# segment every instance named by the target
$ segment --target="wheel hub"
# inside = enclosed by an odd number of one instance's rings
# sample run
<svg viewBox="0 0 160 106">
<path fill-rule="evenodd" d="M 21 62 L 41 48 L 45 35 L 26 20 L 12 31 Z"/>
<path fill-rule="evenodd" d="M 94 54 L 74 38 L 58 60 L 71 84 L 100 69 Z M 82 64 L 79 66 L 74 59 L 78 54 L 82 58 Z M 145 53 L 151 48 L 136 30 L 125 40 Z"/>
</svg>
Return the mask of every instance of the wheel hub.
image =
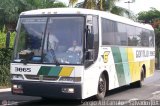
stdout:
<svg viewBox="0 0 160 106">
<path fill-rule="evenodd" d="M 105 88 L 105 86 L 104 81 L 100 81 L 99 84 L 99 91 L 100 93 L 104 92 Z"/>
</svg>

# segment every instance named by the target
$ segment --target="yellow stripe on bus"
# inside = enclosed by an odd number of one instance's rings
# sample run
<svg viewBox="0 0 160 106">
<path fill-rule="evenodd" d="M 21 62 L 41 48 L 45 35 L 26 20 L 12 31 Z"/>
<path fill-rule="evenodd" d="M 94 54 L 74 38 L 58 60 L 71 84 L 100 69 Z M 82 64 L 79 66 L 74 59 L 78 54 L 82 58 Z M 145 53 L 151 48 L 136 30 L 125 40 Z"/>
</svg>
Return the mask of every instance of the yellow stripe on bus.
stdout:
<svg viewBox="0 0 160 106">
<path fill-rule="evenodd" d="M 133 83 L 134 79 L 134 68 L 133 70 L 134 66 L 134 57 L 132 48 L 127 48 L 128 58 L 128 62 L 131 76 L 131 80 Z"/>
<path fill-rule="evenodd" d="M 75 67 L 63 67 L 59 75 L 60 76 L 70 76 L 74 68 Z"/>
</svg>

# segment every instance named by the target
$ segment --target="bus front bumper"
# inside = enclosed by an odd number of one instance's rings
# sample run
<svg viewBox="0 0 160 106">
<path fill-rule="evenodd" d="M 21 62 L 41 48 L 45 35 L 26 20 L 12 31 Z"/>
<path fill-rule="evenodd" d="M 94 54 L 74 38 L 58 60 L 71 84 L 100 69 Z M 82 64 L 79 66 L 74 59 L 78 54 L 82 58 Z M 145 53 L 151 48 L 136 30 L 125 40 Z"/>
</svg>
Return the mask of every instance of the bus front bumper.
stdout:
<svg viewBox="0 0 160 106">
<path fill-rule="evenodd" d="M 15 94 L 22 95 L 33 96 L 37 96 L 50 98 L 63 99 L 82 99 L 82 91 L 81 84 L 73 83 L 60 83 L 54 82 L 56 83 L 50 82 L 43 82 L 37 81 L 39 82 L 31 81 L 23 81 L 13 80 L 11 81 L 12 85 L 12 93 Z"/>
</svg>

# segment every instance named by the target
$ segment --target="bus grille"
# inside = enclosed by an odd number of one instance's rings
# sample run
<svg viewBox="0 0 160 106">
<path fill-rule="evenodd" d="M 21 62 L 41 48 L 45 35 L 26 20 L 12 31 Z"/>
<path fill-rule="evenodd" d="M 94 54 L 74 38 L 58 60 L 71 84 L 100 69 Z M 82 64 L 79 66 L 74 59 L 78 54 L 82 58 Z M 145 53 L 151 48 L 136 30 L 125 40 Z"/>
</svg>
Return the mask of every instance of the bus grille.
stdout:
<svg viewBox="0 0 160 106">
<path fill-rule="evenodd" d="M 57 76 L 47 76 L 33 75 L 25 75 L 26 78 L 30 80 L 45 80 L 52 81 L 56 81 L 60 78 Z"/>
</svg>

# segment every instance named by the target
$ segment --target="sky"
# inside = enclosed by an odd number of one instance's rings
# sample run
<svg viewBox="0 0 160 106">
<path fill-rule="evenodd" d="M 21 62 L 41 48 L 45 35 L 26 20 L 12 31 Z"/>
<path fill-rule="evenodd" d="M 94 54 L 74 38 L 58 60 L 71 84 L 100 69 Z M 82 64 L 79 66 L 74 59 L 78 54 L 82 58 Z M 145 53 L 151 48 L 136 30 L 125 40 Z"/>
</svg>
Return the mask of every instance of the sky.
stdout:
<svg viewBox="0 0 160 106">
<path fill-rule="evenodd" d="M 142 11 L 146 11 L 150 10 L 151 7 L 153 7 L 160 11 L 160 0 L 135 0 L 135 2 L 133 3 L 129 3 L 129 6 L 128 3 L 123 3 L 127 1 L 133 1 L 131 0 L 121 0 L 121 2 L 117 3 L 117 5 L 131 10 L 132 11 L 134 11 L 132 12 L 136 14 Z M 63 2 L 68 5 L 69 0 L 57 0 Z M 83 0 L 78 0 L 78 2 L 85 1 Z"/>
</svg>

